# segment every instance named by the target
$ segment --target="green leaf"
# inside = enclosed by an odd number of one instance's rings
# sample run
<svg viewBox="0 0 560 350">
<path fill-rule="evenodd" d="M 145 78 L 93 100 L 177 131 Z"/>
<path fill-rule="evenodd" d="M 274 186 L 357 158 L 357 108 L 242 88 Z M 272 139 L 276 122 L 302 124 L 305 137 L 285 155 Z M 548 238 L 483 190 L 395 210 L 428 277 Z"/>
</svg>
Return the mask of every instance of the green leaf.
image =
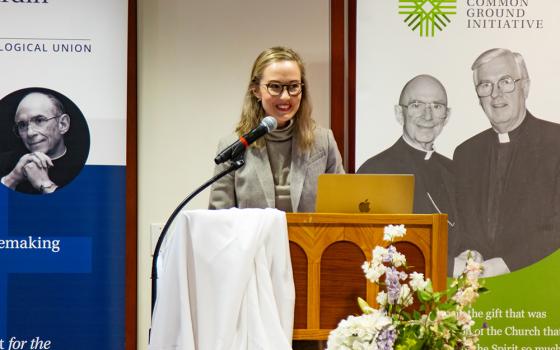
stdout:
<svg viewBox="0 0 560 350">
<path fill-rule="evenodd" d="M 407 327 L 400 333 L 396 343 L 395 350 L 421 350 L 424 345 L 425 341 L 424 339 L 419 339 L 416 333 L 414 328 L 410 327 Z"/>
<path fill-rule="evenodd" d="M 432 282 L 431 280 L 428 280 L 427 287 L 426 286 L 425 290 L 431 293 L 433 293 L 433 289 Z"/>
<path fill-rule="evenodd" d="M 358 304 L 360 308 L 364 314 L 370 314 L 372 310 L 372 309 L 366 301 L 360 297 L 358 297 L 357 300 Z"/>
<path fill-rule="evenodd" d="M 432 297 L 431 293 L 427 293 L 429 292 L 419 290 L 417 294 L 420 301 L 424 303 L 429 302 L 432 298 Z"/>
<path fill-rule="evenodd" d="M 443 303 L 439 305 L 438 304 L 438 309 L 446 311 L 454 308 L 456 306 L 448 303 Z"/>
<path fill-rule="evenodd" d="M 405 311 L 402 311 L 401 314 L 402 315 L 404 320 L 410 320 L 411 318 L 411 314 Z"/>
<path fill-rule="evenodd" d="M 481 287 L 478 289 L 478 293 L 481 294 L 489 292 L 489 289 L 485 287 Z"/>
<path fill-rule="evenodd" d="M 429 315 L 429 319 L 432 321 L 434 321 L 436 318 L 437 314 L 436 310 L 432 310 Z"/>
</svg>

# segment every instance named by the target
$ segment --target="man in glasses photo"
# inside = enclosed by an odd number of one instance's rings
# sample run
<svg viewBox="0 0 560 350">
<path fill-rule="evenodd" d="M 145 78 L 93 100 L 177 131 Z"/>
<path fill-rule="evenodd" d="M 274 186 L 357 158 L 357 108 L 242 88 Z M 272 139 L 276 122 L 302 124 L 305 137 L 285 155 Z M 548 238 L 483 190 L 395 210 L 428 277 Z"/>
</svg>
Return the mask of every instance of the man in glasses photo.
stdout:
<svg viewBox="0 0 560 350">
<path fill-rule="evenodd" d="M 441 82 L 430 75 L 419 75 L 407 82 L 403 88 L 398 103 L 395 107 L 395 115 L 397 120 L 403 127 L 403 133 L 393 146 L 369 159 L 358 169 L 357 173 L 406 174 L 411 174 L 415 175 L 414 213 L 444 213 L 448 214 L 450 238 L 452 233 L 455 217 L 452 169 L 451 160 L 434 151 L 434 142 L 449 120 L 450 109 L 447 105 L 447 93 Z"/>
<path fill-rule="evenodd" d="M 65 141 L 65 135 L 70 131 L 71 119 L 60 100 L 51 94 L 40 92 L 32 92 L 25 95 L 17 106 L 14 118 L 13 132 L 25 147 L 26 152 L 11 152 L 8 157 L 4 157 L 2 167 L 4 171 L 1 178 L 1 183 L 11 189 L 21 192 L 35 194 L 48 194 L 65 185 L 77 175 L 83 165 L 72 157 Z"/>
<path fill-rule="evenodd" d="M 536 118 L 527 109 L 526 105 L 530 84 L 528 72 L 522 56 L 507 49 L 495 48 L 482 53 L 472 65 L 474 85 L 480 104 L 492 127 L 467 140 L 456 148 L 454 155 L 457 207 L 458 217 L 459 251 L 470 249 L 478 251 L 486 259 L 500 256 L 510 270 L 516 270 L 538 261 L 560 247 L 560 125 Z"/>
</svg>

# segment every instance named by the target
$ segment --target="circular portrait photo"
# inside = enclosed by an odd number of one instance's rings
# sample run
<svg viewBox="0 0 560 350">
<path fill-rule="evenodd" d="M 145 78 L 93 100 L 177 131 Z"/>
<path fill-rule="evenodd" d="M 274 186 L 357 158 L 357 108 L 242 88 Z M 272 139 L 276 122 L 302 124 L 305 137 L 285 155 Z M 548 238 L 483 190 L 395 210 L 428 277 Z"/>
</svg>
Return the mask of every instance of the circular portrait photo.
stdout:
<svg viewBox="0 0 560 350">
<path fill-rule="evenodd" d="M 90 144 L 89 130 L 85 119 L 79 108 L 67 97 L 50 89 L 34 87 L 18 90 L 0 99 L 0 176 L 2 185 L 20 193 L 33 194 L 48 194 L 53 193 L 70 184 L 73 179 L 78 175 L 84 166 L 88 156 Z"/>
</svg>

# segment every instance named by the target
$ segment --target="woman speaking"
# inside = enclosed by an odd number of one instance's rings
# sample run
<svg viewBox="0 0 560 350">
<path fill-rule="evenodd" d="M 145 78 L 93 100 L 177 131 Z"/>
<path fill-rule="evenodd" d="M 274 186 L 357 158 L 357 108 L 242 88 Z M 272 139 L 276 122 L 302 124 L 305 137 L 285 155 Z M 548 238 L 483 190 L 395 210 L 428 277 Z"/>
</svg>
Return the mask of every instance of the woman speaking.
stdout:
<svg viewBox="0 0 560 350">
<path fill-rule="evenodd" d="M 317 126 L 311 115 L 312 110 L 309 94 L 309 85 L 307 81 L 303 62 L 299 55 L 291 49 L 283 47 L 273 47 L 262 52 L 254 62 L 248 87 L 245 96 L 240 120 L 237 125 L 235 133 L 221 140 L 219 146 L 220 151 L 244 134 L 257 127 L 264 117 L 271 116 L 277 120 L 277 128 L 255 142 L 245 153 L 245 166 L 223 177 L 213 185 L 211 190 L 209 208 L 216 209 L 236 207 L 241 208 L 275 208 L 288 212 L 313 212 L 315 208 L 317 181 L 318 176 L 323 173 L 344 173 L 341 157 L 331 130 Z M 227 168 L 227 164 L 219 164 L 215 170 L 216 174 Z"/>
</svg>

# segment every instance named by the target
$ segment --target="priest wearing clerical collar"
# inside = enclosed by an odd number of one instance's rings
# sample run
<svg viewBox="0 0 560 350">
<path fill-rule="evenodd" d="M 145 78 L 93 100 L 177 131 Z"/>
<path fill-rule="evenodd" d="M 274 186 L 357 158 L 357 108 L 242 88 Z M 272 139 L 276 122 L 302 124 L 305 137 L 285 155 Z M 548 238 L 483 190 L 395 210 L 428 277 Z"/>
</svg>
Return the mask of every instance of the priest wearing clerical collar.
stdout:
<svg viewBox="0 0 560 350">
<path fill-rule="evenodd" d="M 455 217 L 452 170 L 451 160 L 434 151 L 434 142 L 448 121 L 450 114 L 450 109 L 447 105 L 447 93 L 441 82 L 430 75 L 419 75 L 407 82 L 403 88 L 398 103 L 395 107 L 395 115 L 397 120 L 403 127 L 403 133 L 393 146 L 367 160 L 356 173 L 411 174 L 415 175 L 414 213 L 448 213 L 450 236 L 454 223 Z"/>
<path fill-rule="evenodd" d="M 529 76 L 523 57 L 518 53 L 499 48 L 489 50 L 481 54 L 472 65 L 474 85 L 480 104 L 492 127 L 463 142 L 455 149 L 454 158 L 457 207 L 458 250 L 454 254 L 466 249 L 476 250 L 486 259 L 498 257 L 503 259 L 509 270 L 516 270 L 533 263 L 552 253 L 560 247 L 560 125 L 536 118 L 527 110 L 526 105 L 530 84 Z"/>
<path fill-rule="evenodd" d="M 52 193 L 75 177 L 83 165 L 73 157 L 65 142 L 64 136 L 70 130 L 70 117 L 65 111 L 63 105 L 55 96 L 40 92 L 31 92 L 23 97 L 16 109 L 13 129 L 25 148 L 25 152 L 10 152 L 2 156 L 2 174 L 1 183 L 10 188 L 19 192 L 35 194 Z"/>
</svg>

